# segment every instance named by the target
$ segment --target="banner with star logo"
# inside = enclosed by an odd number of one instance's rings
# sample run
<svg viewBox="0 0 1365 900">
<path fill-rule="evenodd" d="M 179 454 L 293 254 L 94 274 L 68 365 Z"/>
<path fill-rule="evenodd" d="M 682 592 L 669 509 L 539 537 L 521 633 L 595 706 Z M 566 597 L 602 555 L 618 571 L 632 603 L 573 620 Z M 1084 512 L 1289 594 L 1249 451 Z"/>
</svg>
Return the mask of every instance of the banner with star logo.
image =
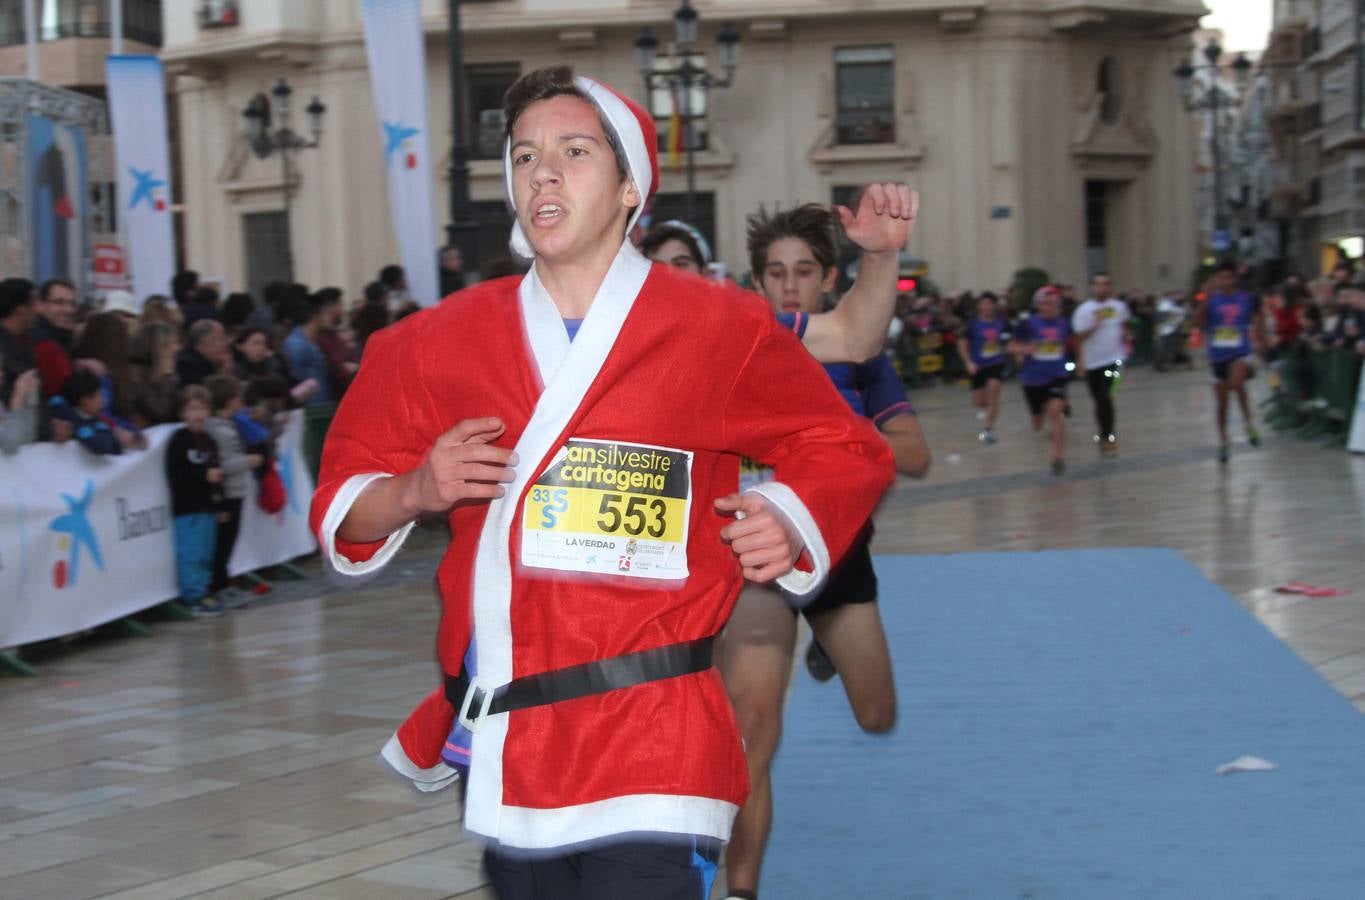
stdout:
<svg viewBox="0 0 1365 900">
<path fill-rule="evenodd" d="M 427 120 L 425 55 L 420 0 L 362 0 L 365 42 L 395 233 L 410 297 L 425 307 L 440 301 L 432 199 L 436 185 L 432 182 Z"/>
<path fill-rule="evenodd" d="M 127 451 L 117 456 L 95 456 L 75 442 L 24 445 L 16 455 L 0 455 L 0 649 L 74 633 L 141 611 L 177 596 L 172 507 L 165 471 L 165 447 L 178 425 L 161 425 L 147 430 L 148 449 Z M 242 526 L 227 569 L 234 576 L 312 553 L 318 546 L 306 520 L 313 484 L 302 448 L 303 412 L 296 410 L 276 442 L 276 466 L 287 497 L 277 513 L 265 513 L 252 493 L 243 504 Z"/>
<path fill-rule="evenodd" d="M 169 294 L 175 266 L 164 76 L 160 60 L 150 55 L 110 55 L 106 63 L 108 99 L 118 170 L 116 197 L 118 219 L 131 276 L 133 294 L 140 305 L 150 294 Z"/>
</svg>

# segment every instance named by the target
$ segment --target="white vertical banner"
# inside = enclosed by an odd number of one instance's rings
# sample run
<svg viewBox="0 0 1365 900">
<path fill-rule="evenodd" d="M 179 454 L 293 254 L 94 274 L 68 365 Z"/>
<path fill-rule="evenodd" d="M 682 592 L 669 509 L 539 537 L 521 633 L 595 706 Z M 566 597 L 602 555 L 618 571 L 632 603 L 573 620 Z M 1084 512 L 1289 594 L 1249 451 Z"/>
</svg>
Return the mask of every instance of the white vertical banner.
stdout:
<svg viewBox="0 0 1365 900">
<path fill-rule="evenodd" d="M 420 0 L 362 0 L 365 42 L 383 152 L 391 210 L 410 297 L 425 307 L 439 301 L 431 176 L 427 134 L 426 75 Z"/>
<path fill-rule="evenodd" d="M 140 304 L 150 294 L 168 294 L 175 271 L 164 76 L 160 60 L 150 55 L 109 56 L 106 63 L 108 99 L 117 163 L 117 191 L 118 216 L 131 273 L 132 291 Z"/>
<path fill-rule="evenodd" d="M 1365 453 L 1365 367 L 1362 367 L 1356 399 L 1348 441 L 1348 450 L 1357 453 Z"/>
</svg>

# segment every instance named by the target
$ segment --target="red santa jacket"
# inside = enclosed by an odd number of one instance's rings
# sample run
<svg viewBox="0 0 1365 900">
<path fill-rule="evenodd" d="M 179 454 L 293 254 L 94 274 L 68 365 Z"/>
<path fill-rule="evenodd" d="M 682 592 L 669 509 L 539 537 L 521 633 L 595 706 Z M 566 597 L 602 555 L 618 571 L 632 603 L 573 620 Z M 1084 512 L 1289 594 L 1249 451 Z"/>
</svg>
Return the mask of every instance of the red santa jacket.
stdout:
<svg viewBox="0 0 1365 900">
<path fill-rule="evenodd" d="M 443 670 L 458 674 L 473 631 L 479 680 L 493 687 L 532 674 L 716 634 L 726 622 L 741 586 L 741 568 L 718 532 L 729 520 L 715 513 L 712 501 L 735 491 L 741 455 L 773 467 L 777 480 L 754 488 L 798 526 L 813 570 L 788 573 L 779 583 L 796 594 L 812 594 L 861 529 L 894 474 L 888 446 L 863 419 L 853 416 L 818 364 L 755 296 L 648 262 L 624 244 L 573 341 L 536 274 L 477 285 L 374 336 L 328 434 L 311 521 L 332 564 L 342 573 L 366 573 L 390 559 L 411 526 L 374 545 L 339 542 L 335 532 L 357 496 L 372 480 L 418 467 L 435 439 L 464 418 L 498 415 L 508 428 L 497 444 L 515 448 L 521 462 L 504 498 L 451 510 L 452 542 L 437 571 L 443 609 L 436 647 Z M 564 702 L 487 717 L 473 739 L 465 822 L 471 830 L 516 847 L 556 847 L 607 835 L 639 831 L 703 834 L 724 840 L 748 790 L 746 765 L 731 707 L 717 672 L 713 669 Z M 544 566 L 556 552 L 578 552 L 589 569 L 604 561 L 539 528 L 554 516 L 548 487 L 583 474 L 650 483 L 665 456 L 681 467 L 688 453 L 689 514 L 669 525 L 678 553 L 647 558 L 656 529 L 648 497 L 636 507 L 595 492 L 593 512 L 638 514 L 641 555 L 607 552 L 607 565 L 639 563 L 633 574 L 571 572 Z M 422 702 L 385 748 L 384 759 L 428 789 L 450 778 L 439 756 L 455 714 L 438 689 Z M 632 459 L 631 472 L 612 470 L 615 459 Z M 652 558 L 662 567 L 640 577 Z M 668 498 L 670 517 L 683 508 Z M 541 550 L 547 534 L 557 549 Z"/>
</svg>

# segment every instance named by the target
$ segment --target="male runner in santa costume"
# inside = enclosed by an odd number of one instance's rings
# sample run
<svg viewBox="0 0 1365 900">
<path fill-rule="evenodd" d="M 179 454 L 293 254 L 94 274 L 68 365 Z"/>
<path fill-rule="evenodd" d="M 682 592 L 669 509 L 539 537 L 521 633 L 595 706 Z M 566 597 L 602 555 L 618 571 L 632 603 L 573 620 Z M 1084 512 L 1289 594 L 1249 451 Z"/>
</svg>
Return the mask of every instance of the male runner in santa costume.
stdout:
<svg viewBox="0 0 1365 900">
<path fill-rule="evenodd" d="M 473 733 L 465 822 L 492 841 L 485 861 L 501 897 L 700 897 L 748 787 L 743 754 L 727 694 L 710 662 L 710 641 L 728 617 L 743 578 L 778 583 L 800 596 L 818 590 L 832 562 L 843 555 L 892 477 L 891 453 L 869 425 L 853 416 L 810 356 L 755 297 L 645 262 L 624 237 L 657 182 L 656 135 L 650 115 L 610 89 L 561 67 L 529 73 L 508 94 L 509 185 L 517 220 L 512 247 L 536 260 L 528 276 L 481 283 L 376 335 L 329 432 L 312 520 L 332 566 L 357 575 L 385 564 L 423 511 L 448 512 L 453 540 L 437 574 L 444 605 L 436 646 L 447 684 L 427 697 L 385 748 L 385 760 L 420 784 L 449 780 L 440 754 L 457 713 Z M 906 221 L 914 213 L 907 188 L 868 203 L 867 219 Z M 769 463 L 778 480 L 735 495 L 740 454 Z"/>
</svg>

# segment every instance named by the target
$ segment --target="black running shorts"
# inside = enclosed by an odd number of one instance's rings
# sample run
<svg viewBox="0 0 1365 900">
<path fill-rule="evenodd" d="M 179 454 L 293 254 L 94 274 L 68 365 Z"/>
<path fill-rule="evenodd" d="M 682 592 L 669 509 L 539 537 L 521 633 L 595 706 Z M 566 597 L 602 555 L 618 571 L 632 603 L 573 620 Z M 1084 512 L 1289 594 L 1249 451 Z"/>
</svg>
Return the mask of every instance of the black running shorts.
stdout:
<svg viewBox="0 0 1365 900">
<path fill-rule="evenodd" d="M 825 587 L 813 602 L 800 611 L 804 614 L 816 613 L 829 610 L 843 605 L 875 602 L 877 598 L 878 582 L 872 562 L 869 546 L 873 531 L 870 525 L 860 534 L 853 546 L 832 573 Z"/>
<path fill-rule="evenodd" d="M 971 377 L 971 386 L 973 390 L 984 388 L 989 380 L 1003 381 L 1004 366 L 1003 362 L 992 365 L 979 367 L 976 372 Z"/>
<path fill-rule="evenodd" d="M 1066 400 L 1067 378 L 1060 378 L 1040 385 L 1024 385 L 1023 389 L 1031 415 L 1036 416 L 1042 415 L 1048 401 L 1052 399 Z"/>
<path fill-rule="evenodd" d="M 1222 382 L 1227 381 L 1230 375 L 1230 371 L 1233 364 L 1239 361 L 1245 361 L 1249 368 L 1248 375 L 1248 379 L 1254 376 L 1255 372 L 1251 365 L 1248 355 L 1244 355 L 1227 360 L 1210 364 L 1214 379 L 1218 382 Z"/>
<path fill-rule="evenodd" d="M 709 896 L 723 844 L 714 838 L 672 834 L 621 835 L 565 849 L 561 852 L 521 850 L 490 846 L 485 851 L 485 863 L 491 885 L 499 900 L 654 900 L 698 900 Z"/>
</svg>

